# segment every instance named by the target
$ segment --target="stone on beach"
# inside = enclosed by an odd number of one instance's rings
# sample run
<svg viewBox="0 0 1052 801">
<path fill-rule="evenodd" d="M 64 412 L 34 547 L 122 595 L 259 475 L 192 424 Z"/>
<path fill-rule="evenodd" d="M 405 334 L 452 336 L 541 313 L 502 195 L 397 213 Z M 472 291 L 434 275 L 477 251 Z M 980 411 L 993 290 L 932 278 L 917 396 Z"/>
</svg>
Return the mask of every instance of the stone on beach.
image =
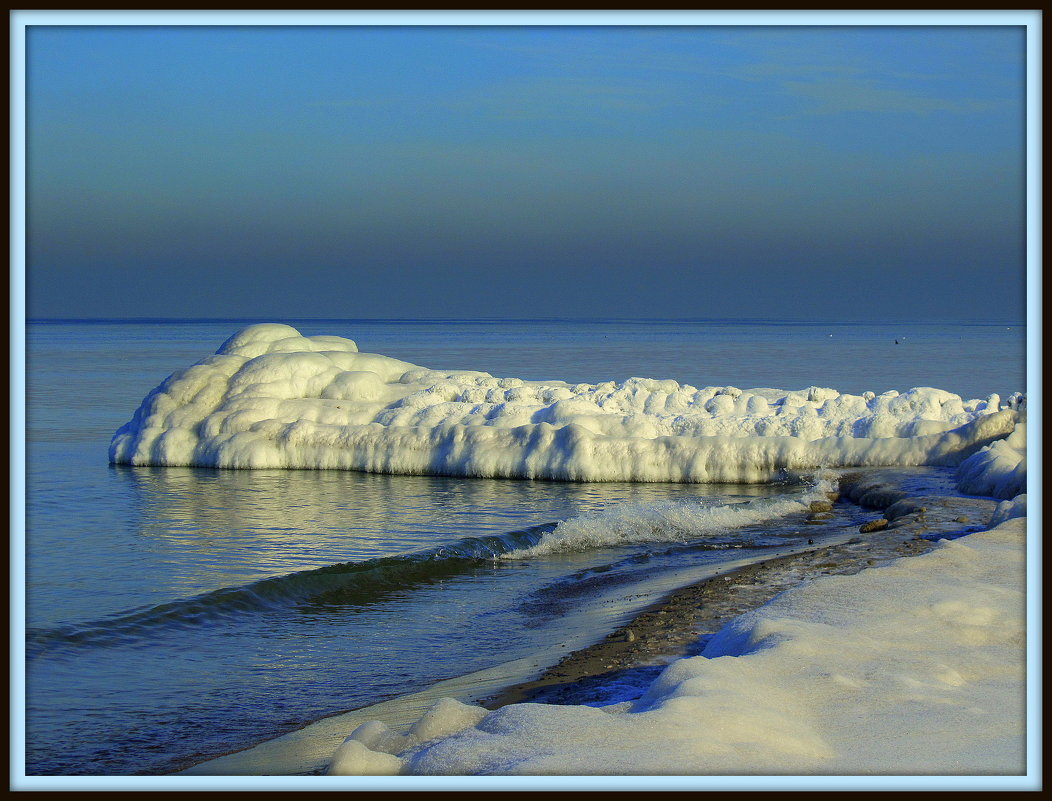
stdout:
<svg viewBox="0 0 1052 801">
<path fill-rule="evenodd" d="M 881 518 L 876 520 L 870 521 L 860 526 L 859 531 L 862 533 L 869 533 L 886 529 L 890 523 L 886 518 Z"/>
</svg>

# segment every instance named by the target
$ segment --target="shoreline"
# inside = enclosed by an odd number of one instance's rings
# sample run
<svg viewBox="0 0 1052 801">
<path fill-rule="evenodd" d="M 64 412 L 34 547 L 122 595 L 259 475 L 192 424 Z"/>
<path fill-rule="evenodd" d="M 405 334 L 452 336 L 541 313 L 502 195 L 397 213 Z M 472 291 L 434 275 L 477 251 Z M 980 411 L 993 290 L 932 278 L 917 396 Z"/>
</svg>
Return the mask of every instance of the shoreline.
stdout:
<svg viewBox="0 0 1052 801">
<path fill-rule="evenodd" d="M 839 495 L 863 509 L 891 512 L 886 528 L 859 534 L 846 542 L 818 546 L 814 549 L 738 567 L 671 592 L 594 645 L 572 652 L 537 678 L 507 688 L 482 702 L 489 711 L 513 703 L 605 704 L 627 699 L 637 687 L 641 693 L 663 668 L 676 659 L 699 654 L 708 640 L 733 618 L 759 607 L 783 591 L 825 575 L 851 575 L 902 557 L 915 556 L 931 550 L 939 536 L 962 536 L 983 528 L 973 521 L 989 521 L 998 503 L 994 500 L 948 496 L 913 496 L 896 486 L 891 472 L 842 475 Z M 626 698 L 611 697 L 610 685 L 622 687 Z"/>
<path fill-rule="evenodd" d="M 918 496 L 901 488 L 902 474 L 893 469 L 842 474 L 839 498 L 872 513 L 869 519 L 886 521 L 880 529 L 862 533 L 857 526 L 851 535 L 842 521 L 836 521 L 841 537 L 821 527 L 822 540 L 837 542 L 729 569 L 667 593 L 597 642 L 572 651 L 532 679 L 507 686 L 504 666 L 439 683 L 424 691 L 376 705 L 323 718 L 287 734 L 234 753 L 202 762 L 168 775 L 321 775 L 338 746 L 360 724 L 371 718 L 367 711 L 397 705 L 408 729 L 432 703 L 459 690 L 461 699 L 491 710 L 514 703 L 609 704 L 641 694 L 670 662 L 698 653 L 707 641 L 731 619 L 765 604 L 780 592 L 825 575 L 849 575 L 930 550 L 938 538 L 961 536 L 985 529 L 998 503 L 992 499 L 945 495 Z M 814 510 L 800 515 L 800 525 L 827 523 L 828 510 Z M 614 687 L 626 697 L 610 697 Z"/>
</svg>

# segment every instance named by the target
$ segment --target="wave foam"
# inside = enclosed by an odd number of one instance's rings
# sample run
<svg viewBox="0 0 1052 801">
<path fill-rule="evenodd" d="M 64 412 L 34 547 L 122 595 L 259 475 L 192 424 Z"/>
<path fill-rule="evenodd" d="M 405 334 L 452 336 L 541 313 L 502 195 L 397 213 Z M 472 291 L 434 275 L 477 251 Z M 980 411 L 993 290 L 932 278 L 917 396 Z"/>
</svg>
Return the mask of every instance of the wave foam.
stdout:
<svg viewBox="0 0 1052 801">
<path fill-rule="evenodd" d="M 822 478 L 805 494 L 794 497 L 765 498 L 739 503 L 710 506 L 697 502 L 670 501 L 655 503 L 631 503 L 562 521 L 552 530 L 543 534 L 537 544 L 503 555 L 504 559 L 527 558 L 568 551 L 580 551 L 598 547 L 614 547 L 645 542 L 693 542 L 754 523 L 782 518 L 794 513 L 806 512 L 812 500 L 826 500 L 826 494 L 836 489 L 836 479 Z"/>
</svg>

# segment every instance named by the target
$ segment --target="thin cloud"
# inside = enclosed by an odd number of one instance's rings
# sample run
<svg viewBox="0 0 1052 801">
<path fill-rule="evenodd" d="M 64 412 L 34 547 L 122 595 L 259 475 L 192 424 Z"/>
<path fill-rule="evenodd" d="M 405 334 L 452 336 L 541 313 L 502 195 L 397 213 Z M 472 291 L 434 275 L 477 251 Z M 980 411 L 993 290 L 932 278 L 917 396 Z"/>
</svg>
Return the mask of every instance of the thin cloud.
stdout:
<svg viewBox="0 0 1052 801">
<path fill-rule="evenodd" d="M 563 121 L 596 122 L 656 114 L 673 107 L 687 105 L 694 106 L 703 99 L 709 108 L 727 101 L 716 95 L 703 98 L 700 90 L 686 91 L 684 87 L 656 81 L 617 81 L 566 76 L 493 82 L 481 88 L 443 93 L 405 93 L 393 95 L 337 99 L 309 103 L 307 107 L 344 111 L 414 108 L 418 114 L 439 115 L 469 115 L 475 119 L 488 119 L 496 121 Z"/>
<path fill-rule="evenodd" d="M 600 117 L 654 113 L 680 101 L 668 88 L 658 85 L 632 84 L 574 78 L 546 78 L 495 87 L 484 95 L 461 99 L 463 103 L 492 117 L 505 120 L 593 119 Z"/>
<path fill-rule="evenodd" d="M 934 112 L 965 113 L 980 113 L 992 111 L 1004 107 L 1004 101 L 941 98 L 920 93 L 885 87 L 871 79 L 855 79 L 840 78 L 828 80 L 797 81 L 783 81 L 782 85 L 788 94 L 814 102 L 805 112 L 815 114 L 829 114 L 851 112 L 927 114 Z"/>
</svg>

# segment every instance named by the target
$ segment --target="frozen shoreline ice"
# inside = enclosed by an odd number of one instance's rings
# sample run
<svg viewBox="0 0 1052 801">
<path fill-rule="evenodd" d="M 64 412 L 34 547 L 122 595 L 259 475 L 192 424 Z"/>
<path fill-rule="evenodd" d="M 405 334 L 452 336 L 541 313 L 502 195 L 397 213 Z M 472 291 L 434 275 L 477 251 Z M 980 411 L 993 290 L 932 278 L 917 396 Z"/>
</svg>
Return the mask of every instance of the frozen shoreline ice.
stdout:
<svg viewBox="0 0 1052 801">
<path fill-rule="evenodd" d="M 367 472 L 596 481 L 751 482 L 773 481 L 786 471 L 821 467 L 954 465 L 1009 434 L 1025 416 L 1025 397 L 1018 393 L 1007 399 L 966 400 L 946 391 L 926 387 L 855 396 L 816 386 L 800 391 L 688 386 L 675 381 L 640 378 L 593 384 L 499 378 L 477 371 L 436 371 L 380 355 L 359 353 L 353 340 L 327 336 L 304 337 L 286 324 L 259 324 L 243 329 L 224 343 L 214 355 L 173 374 L 145 398 L 131 420 L 115 433 L 108 454 L 113 463 L 234 468 L 354 469 Z"/>
</svg>

